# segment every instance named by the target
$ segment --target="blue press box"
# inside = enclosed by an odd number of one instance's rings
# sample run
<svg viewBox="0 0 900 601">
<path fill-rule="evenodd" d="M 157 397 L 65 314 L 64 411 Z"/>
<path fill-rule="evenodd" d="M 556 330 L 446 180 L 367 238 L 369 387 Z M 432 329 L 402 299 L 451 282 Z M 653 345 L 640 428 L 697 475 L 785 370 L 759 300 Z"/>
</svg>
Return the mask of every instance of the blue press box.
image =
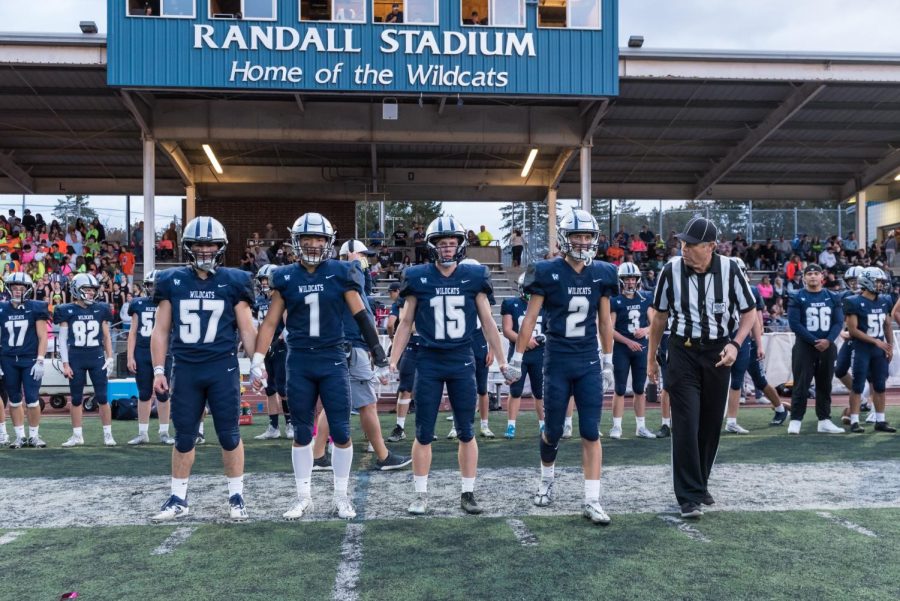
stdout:
<svg viewBox="0 0 900 601">
<path fill-rule="evenodd" d="M 134 378 L 129 378 L 125 379 L 116 379 L 108 381 L 108 400 L 111 401 L 119 399 L 134 397 L 138 397 L 138 389 Z"/>
</svg>

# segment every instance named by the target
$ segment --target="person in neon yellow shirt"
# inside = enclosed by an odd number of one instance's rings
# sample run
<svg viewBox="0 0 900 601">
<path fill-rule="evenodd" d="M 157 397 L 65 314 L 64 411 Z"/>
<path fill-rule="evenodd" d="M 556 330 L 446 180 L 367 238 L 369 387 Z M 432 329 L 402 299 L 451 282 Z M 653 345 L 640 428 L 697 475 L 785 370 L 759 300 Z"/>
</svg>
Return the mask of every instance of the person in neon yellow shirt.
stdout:
<svg viewBox="0 0 900 601">
<path fill-rule="evenodd" d="M 489 246 L 494 239 L 491 233 L 487 230 L 485 225 L 480 225 L 480 231 L 477 236 L 481 246 Z"/>
</svg>

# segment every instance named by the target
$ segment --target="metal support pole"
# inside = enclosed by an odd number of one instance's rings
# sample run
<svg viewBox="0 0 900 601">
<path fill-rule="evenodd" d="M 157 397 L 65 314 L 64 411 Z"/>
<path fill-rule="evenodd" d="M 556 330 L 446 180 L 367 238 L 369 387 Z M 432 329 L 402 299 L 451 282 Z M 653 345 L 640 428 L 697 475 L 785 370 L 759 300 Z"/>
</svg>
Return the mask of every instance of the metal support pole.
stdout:
<svg viewBox="0 0 900 601">
<path fill-rule="evenodd" d="M 185 189 L 185 213 L 183 216 L 183 224 L 185 224 L 196 217 L 196 186 L 187 186 Z"/>
<path fill-rule="evenodd" d="M 798 234 L 798 211 L 796 207 L 794 207 L 794 238 L 796 238 Z"/>
<path fill-rule="evenodd" d="M 663 236 L 663 203 L 661 198 L 659 202 L 658 230 L 657 231 L 660 235 L 662 239 L 666 239 Z"/>
<path fill-rule="evenodd" d="M 753 244 L 753 203 L 752 198 L 749 202 L 748 228 L 748 237 L 747 235 L 748 244 Z"/>
<path fill-rule="evenodd" d="M 383 200 L 379 202 L 379 229 L 383 234 L 385 231 L 384 229 L 385 225 L 385 203 Z"/>
<path fill-rule="evenodd" d="M 126 205 L 125 209 L 126 215 L 125 219 L 126 241 L 126 246 L 130 248 L 132 244 L 131 233 L 131 196 L 126 194 Z"/>
<path fill-rule="evenodd" d="M 143 246 L 143 273 L 146 274 L 155 269 L 155 140 L 146 136 L 143 140 L 143 189 L 144 211 Z"/>
<path fill-rule="evenodd" d="M 557 198 L 557 189 L 550 188 L 547 195 L 548 213 L 548 248 L 551 255 L 555 255 L 557 251 L 557 216 L 556 212 Z"/>
<path fill-rule="evenodd" d="M 580 154 L 580 171 L 581 193 L 581 208 L 587 212 L 591 212 L 591 144 L 581 145 Z"/>
<path fill-rule="evenodd" d="M 843 241 L 842 222 L 842 212 L 841 203 L 839 202 L 836 207 L 837 215 L 837 220 L 838 238 Z"/>
<path fill-rule="evenodd" d="M 867 218 L 867 192 L 863 190 L 857 193 L 856 233 L 857 233 L 858 248 L 863 249 L 867 249 L 868 243 L 867 237 L 868 233 Z"/>
</svg>

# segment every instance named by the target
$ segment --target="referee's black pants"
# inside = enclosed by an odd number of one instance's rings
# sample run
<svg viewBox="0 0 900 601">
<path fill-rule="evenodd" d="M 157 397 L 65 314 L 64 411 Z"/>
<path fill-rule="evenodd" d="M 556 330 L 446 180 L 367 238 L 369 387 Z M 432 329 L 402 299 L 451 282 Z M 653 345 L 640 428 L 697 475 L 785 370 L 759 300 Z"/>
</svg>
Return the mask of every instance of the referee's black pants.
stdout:
<svg viewBox="0 0 900 601">
<path fill-rule="evenodd" d="M 834 373 L 837 351 L 834 344 L 830 344 L 826 350 L 820 352 L 812 345 L 798 338 L 792 350 L 792 368 L 793 382 L 791 412 L 791 420 L 801 421 L 806 413 L 808 393 L 811 382 L 815 379 L 816 414 L 819 421 L 831 419 L 831 403 L 832 381 Z"/>
<path fill-rule="evenodd" d="M 707 490 L 708 479 L 716 456 L 727 400 L 730 377 L 730 366 L 714 367 L 720 360 L 720 354 L 726 342 L 714 341 L 703 345 L 691 340 L 691 346 L 686 348 L 684 338 L 670 337 L 665 387 L 669 393 L 672 419 L 672 459 L 674 490 L 679 504 L 701 502 Z"/>
</svg>

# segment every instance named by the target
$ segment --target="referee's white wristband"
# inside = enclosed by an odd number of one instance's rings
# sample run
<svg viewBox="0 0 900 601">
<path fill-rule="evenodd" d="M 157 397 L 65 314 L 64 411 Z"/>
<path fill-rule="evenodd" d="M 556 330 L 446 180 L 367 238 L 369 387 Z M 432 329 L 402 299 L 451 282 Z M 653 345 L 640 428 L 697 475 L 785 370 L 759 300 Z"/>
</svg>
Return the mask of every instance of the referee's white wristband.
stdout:
<svg viewBox="0 0 900 601">
<path fill-rule="evenodd" d="M 155 376 L 158 375 L 163 375 L 165 374 L 165 370 L 164 366 L 160 365 L 154 367 L 153 372 Z"/>
</svg>

